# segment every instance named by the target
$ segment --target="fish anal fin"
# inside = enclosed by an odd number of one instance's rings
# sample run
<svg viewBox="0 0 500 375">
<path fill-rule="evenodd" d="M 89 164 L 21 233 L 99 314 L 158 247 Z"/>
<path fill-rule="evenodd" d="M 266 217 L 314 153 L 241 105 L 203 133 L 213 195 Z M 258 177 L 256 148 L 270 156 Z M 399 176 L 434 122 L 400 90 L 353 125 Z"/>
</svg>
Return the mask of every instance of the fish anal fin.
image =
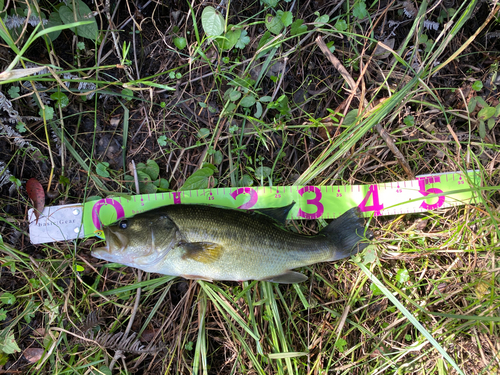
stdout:
<svg viewBox="0 0 500 375">
<path fill-rule="evenodd" d="M 191 259 L 202 263 L 209 264 L 214 262 L 219 259 L 222 254 L 223 249 L 222 245 L 216 243 L 208 242 L 186 242 L 178 244 L 185 250 L 184 256 L 183 254 L 181 259 Z"/>
<path fill-rule="evenodd" d="M 301 273 L 293 271 L 288 271 L 280 275 L 274 276 L 270 278 L 265 279 L 265 282 L 266 281 L 283 284 L 289 284 L 298 283 L 306 281 L 309 278 Z"/>
<path fill-rule="evenodd" d="M 256 209 L 255 212 L 266 215 L 272 218 L 278 222 L 283 225 L 285 225 L 288 214 L 295 204 L 295 202 L 293 202 L 287 206 L 271 208 Z"/>
</svg>

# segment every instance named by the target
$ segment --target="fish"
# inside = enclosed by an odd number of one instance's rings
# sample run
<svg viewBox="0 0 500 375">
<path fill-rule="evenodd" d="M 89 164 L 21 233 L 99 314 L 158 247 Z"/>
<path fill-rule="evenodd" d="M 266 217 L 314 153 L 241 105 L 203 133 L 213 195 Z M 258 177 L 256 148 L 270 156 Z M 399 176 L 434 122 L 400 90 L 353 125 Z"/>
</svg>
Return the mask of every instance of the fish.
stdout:
<svg viewBox="0 0 500 375">
<path fill-rule="evenodd" d="M 329 224 L 316 235 L 307 236 L 289 231 L 285 227 L 286 219 L 295 202 L 286 206 L 249 211 L 197 204 L 182 204 L 170 205 L 143 212 L 103 227 L 106 246 L 93 248 L 92 255 L 96 258 L 129 266 L 149 272 L 182 277 L 189 279 L 237 281 L 260 280 L 286 284 L 304 282 L 308 277 L 293 269 L 318 263 L 338 260 L 354 254 L 364 249 L 373 237 L 373 233 L 365 227 L 358 208 L 352 208 Z"/>
</svg>

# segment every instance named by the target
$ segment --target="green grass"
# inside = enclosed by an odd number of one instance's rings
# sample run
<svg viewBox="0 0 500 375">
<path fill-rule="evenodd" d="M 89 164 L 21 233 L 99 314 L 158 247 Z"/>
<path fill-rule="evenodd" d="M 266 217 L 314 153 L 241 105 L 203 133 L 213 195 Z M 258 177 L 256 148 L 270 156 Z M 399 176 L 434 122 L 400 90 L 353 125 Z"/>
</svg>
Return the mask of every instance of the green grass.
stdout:
<svg viewBox="0 0 500 375">
<path fill-rule="evenodd" d="M 498 8 L 487 2 L 456 3 L 456 11 L 419 2 L 414 19 L 404 15 L 404 4 L 394 3 L 384 10 L 358 0 L 335 5 L 279 2 L 272 8 L 258 1 L 244 6 L 230 1 L 220 33 L 229 39 L 233 30 L 244 30 L 251 41 L 224 51 L 219 37 L 208 38 L 201 14 L 208 4 L 150 4 L 131 20 L 127 10 L 110 8 L 111 27 L 106 9 L 95 18 L 75 18 L 72 24 L 8 29 L 4 11 L 0 31 L 5 53 L 2 82 L 4 119 L 0 119 L 0 175 L 13 175 L 0 189 L 0 371 L 65 374 L 131 373 L 172 374 L 492 374 L 500 371 L 499 326 L 499 168 L 498 124 L 481 132 L 480 105 L 469 109 L 471 98 L 479 97 L 496 109 L 499 89 L 490 85 L 498 69 L 497 41 L 487 36 L 498 31 Z M 286 286 L 261 281 L 209 283 L 151 274 L 100 261 L 89 255 L 96 238 L 33 246 L 29 242 L 26 214 L 29 201 L 22 183 L 35 176 L 51 194 L 47 205 L 84 202 L 88 197 L 136 193 L 128 163 L 154 161 L 174 192 L 203 165 L 215 171 L 198 188 L 248 186 L 369 184 L 410 179 L 388 146 L 391 139 L 415 175 L 477 169 L 481 181 L 473 187 L 477 199 L 470 205 L 417 214 L 370 218 L 370 226 L 376 235 L 370 250 L 352 259 L 314 265 L 301 270 L 310 277 L 305 283 Z M 392 32 L 388 21 L 398 21 L 394 47 L 383 60 L 371 55 L 375 46 Z M 317 45 L 320 35 L 355 84 L 352 88 Z M 60 10 L 59 2 L 33 1 L 31 13 L 47 16 Z M 289 229 L 314 235 L 326 222 L 296 221 Z M 50 66 L 51 71 L 38 75 L 11 75 L 30 64 Z M 264 35 L 270 26 L 267 13 L 287 23 L 279 32 Z M 298 30 L 277 12 L 290 10 L 294 20 L 302 19 L 307 28 Z M 95 23 L 100 31 L 97 39 L 84 38 L 81 29 Z M 44 96 L 65 94 L 68 104 L 54 100 L 40 104 Z M 123 345 L 117 338 L 124 333 L 138 335 Z M 179 51 L 173 38 L 185 38 L 186 47 Z M 423 21 L 437 22 L 439 30 L 428 30 Z M 60 37 L 49 41 L 48 33 L 62 29 Z M 381 136 L 376 124 L 383 126 L 390 140 Z M 15 1 L 16 9 L 24 10 L 25 3 Z M 86 100 L 89 89 L 97 94 Z M 484 89 L 473 89 L 479 80 Z M 330 15 L 326 23 L 317 17 Z"/>
</svg>

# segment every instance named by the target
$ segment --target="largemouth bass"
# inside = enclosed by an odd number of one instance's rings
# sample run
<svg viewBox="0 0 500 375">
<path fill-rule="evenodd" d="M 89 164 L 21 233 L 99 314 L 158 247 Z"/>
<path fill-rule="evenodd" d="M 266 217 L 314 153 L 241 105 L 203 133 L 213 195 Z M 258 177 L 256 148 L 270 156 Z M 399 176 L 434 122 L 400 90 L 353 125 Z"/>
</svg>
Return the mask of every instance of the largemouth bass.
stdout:
<svg viewBox="0 0 500 375">
<path fill-rule="evenodd" d="M 106 246 L 93 249 L 92 255 L 97 258 L 137 268 L 145 271 L 193 279 L 242 281 L 247 280 L 265 280 L 280 283 L 293 283 L 305 281 L 307 276 L 290 270 L 299 267 L 344 258 L 365 248 L 367 243 L 360 240 L 372 237 L 372 233 L 364 230 L 364 226 L 357 207 L 348 211 L 328 225 L 316 235 L 308 236 L 297 234 L 284 229 L 285 220 L 294 203 L 284 207 L 251 211 L 224 208 L 202 205 L 171 205 L 141 213 L 103 228 L 106 240 Z"/>
</svg>

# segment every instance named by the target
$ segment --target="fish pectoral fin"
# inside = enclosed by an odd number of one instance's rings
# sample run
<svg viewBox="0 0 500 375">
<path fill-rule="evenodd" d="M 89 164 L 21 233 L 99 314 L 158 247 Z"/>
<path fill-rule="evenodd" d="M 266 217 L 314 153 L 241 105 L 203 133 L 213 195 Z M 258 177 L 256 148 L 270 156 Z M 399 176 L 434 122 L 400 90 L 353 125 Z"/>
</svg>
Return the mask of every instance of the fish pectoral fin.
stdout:
<svg viewBox="0 0 500 375">
<path fill-rule="evenodd" d="M 192 259 L 202 263 L 209 264 L 219 259 L 222 254 L 223 250 L 222 245 L 216 243 L 206 242 L 187 242 L 185 243 L 181 243 L 179 246 L 183 248 L 185 251 L 184 255 L 182 255 L 182 259 Z"/>
<path fill-rule="evenodd" d="M 273 282 L 276 283 L 287 284 L 298 283 L 306 281 L 308 277 L 298 272 L 292 271 L 288 271 L 283 274 L 275 276 L 265 279 L 265 281 Z"/>
</svg>

